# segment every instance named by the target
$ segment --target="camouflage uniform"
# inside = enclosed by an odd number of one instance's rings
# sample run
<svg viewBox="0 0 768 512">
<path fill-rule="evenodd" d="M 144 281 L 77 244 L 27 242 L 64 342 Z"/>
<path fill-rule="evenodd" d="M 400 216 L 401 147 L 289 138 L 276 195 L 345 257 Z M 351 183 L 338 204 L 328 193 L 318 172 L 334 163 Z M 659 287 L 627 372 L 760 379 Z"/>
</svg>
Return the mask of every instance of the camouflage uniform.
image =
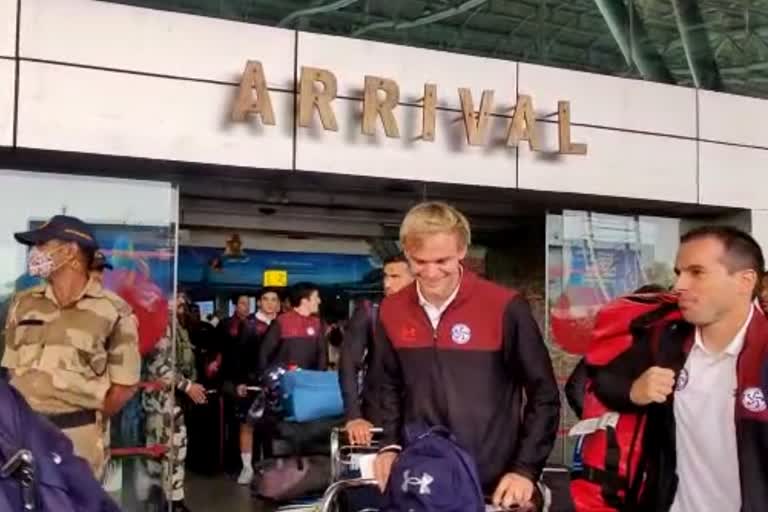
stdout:
<svg viewBox="0 0 768 512">
<path fill-rule="evenodd" d="M 11 371 L 11 383 L 19 390 L 35 411 L 49 416 L 86 411 L 96 411 L 96 423 L 63 430 L 73 442 L 76 454 L 87 460 L 97 478 L 101 478 L 105 466 L 108 444 L 106 423 L 101 414 L 107 392 L 112 385 L 133 386 L 139 382 L 141 361 L 138 346 L 137 322 L 129 306 L 115 294 L 103 289 L 97 280 L 91 279 L 73 305 L 61 308 L 50 285 L 41 285 L 17 294 L 10 308 L 5 329 L 6 348 L 1 365 Z"/>
<path fill-rule="evenodd" d="M 145 381 L 161 381 L 166 385 L 163 390 L 145 391 L 142 398 L 146 416 L 146 445 L 160 444 L 172 448 L 160 463 L 151 459 L 148 463 L 148 472 L 153 479 L 162 479 L 164 493 L 168 501 L 180 501 L 184 499 L 185 464 L 187 448 L 187 432 L 182 408 L 175 401 L 174 391 L 186 392 L 196 379 L 196 375 L 194 354 L 188 331 L 177 322 L 176 327 L 176 365 L 173 360 L 170 326 L 166 336 L 160 340 L 151 354 L 147 356 Z"/>
</svg>

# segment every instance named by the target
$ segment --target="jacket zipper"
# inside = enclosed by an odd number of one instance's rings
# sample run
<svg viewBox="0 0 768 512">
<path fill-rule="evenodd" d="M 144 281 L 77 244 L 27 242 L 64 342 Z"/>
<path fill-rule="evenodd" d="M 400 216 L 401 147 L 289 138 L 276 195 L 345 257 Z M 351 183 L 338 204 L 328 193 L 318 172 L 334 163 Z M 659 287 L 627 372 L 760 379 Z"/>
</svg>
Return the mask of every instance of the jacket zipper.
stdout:
<svg viewBox="0 0 768 512">
<path fill-rule="evenodd" d="M 445 316 L 453 307 L 456 299 L 455 299 L 441 314 L 436 325 L 433 325 L 430 316 L 422 306 L 419 306 L 422 311 L 423 315 L 431 329 L 432 335 L 433 360 L 437 371 L 437 378 L 443 378 L 442 366 L 439 359 L 438 340 L 439 332 L 439 328 Z M 448 416 L 446 409 L 448 405 L 448 397 L 445 393 L 445 388 L 438 385 L 436 387 L 443 390 L 443 398 L 445 402 L 441 407 L 438 403 L 437 409 L 441 418 L 447 418 Z"/>
</svg>

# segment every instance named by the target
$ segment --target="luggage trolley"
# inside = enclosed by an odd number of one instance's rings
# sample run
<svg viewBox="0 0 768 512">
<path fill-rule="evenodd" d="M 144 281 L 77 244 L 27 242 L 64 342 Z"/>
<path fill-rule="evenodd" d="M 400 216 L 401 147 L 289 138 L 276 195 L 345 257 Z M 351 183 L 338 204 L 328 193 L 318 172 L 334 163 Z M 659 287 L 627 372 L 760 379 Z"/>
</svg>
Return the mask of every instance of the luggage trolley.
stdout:
<svg viewBox="0 0 768 512">
<path fill-rule="evenodd" d="M 370 431 L 373 436 L 372 441 L 369 445 L 353 445 L 349 440 L 346 430 L 342 428 L 334 428 L 331 434 L 331 481 L 334 483 L 346 480 L 360 479 L 360 468 L 359 464 L 361 456 L 376 454 L 382 448 L 380 439 L 383 429 L 374 427 Z"/>
<path fill-rule="evenodd" d="M 374 497 L 378 492 L 378 482 L 374 479 L 362 478 L 360 471 L 360 458 L 366 455 L 378 453 L 381 447 L 380 435 L 384 431 L 380 428 L 375 428 L 371 430 L 374 435 L 372 443 L 367 446 L 352 445 L 348 440 L 346 431 L 342 429 L 334 429 L 331 436 L 331 483 L 319 503 L 313 510 L 319 512 L 379 512 L 374 505 L 342 510 L 339 498 L 346 492 L 355 489 L 369 489 Z M 563 512 L 573 510 L 552 507 L 552 494 L 549 488 L 543 481 L 537 482 L 533 507 L 515 507 L 507 509 L 486 505 L 486 512 Z"/>
<path fill-rule="evenodd" d="M 377 454 L 381 447 L 381 435 L 384 429 L 374 428 L 370 430 L 373 436 L 372 441 L 369 445 L 352 445 L 348 438 L 346 430 L 342 428 L 332 430 L 331 439 L 331 484 L 324 494 L 317 509 L 320 512 L 376 512 L 378 508 L 371 506 L 349 510 L 341 510 L 339 501 L 342 494 L 351 490 L 365 488 L 369 489 L 373 498 L 378 494 L 377 480 L 363 478 L 361 473 L 360 460 L 364 456 Z"/>
</svg>

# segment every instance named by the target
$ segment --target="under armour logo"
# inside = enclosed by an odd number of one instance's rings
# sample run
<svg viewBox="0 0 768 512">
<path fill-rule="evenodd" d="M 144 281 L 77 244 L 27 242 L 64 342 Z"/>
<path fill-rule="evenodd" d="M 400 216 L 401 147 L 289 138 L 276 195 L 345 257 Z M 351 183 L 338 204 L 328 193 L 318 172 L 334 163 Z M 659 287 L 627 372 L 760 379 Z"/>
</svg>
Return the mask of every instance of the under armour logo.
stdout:
<svg viewBox="0 0 768 512">
<path fill-rule="evenodd" d="M 418 494 L 423 495 L 431 495 L 430 484 L 434 482 L 434 478 L 426 472 L 419 478 L 410 476 L 410 470 L 406 470 L 403 475 L 402 491 L 407 492 L 410 486 L 414 486 L 419 488 Z"/>
</svg>

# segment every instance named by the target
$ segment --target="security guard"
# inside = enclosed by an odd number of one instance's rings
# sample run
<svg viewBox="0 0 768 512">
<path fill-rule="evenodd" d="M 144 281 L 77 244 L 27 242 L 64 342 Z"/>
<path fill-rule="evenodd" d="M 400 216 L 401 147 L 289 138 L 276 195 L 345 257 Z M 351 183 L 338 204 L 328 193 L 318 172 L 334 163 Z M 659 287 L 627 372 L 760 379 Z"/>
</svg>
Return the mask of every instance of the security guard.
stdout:
<svg viewBox="0 0 768 512">
<path fill-rule="evenodd" d="M 99 281 L 90 275 L 97 243 L 89 227 L 77 218 L 61 215 L 55 217 L 36 230 L 15 234 L 16 241 L 31 247 L 28 259 L 28 271 L 31 276 L 43 278 L 48 283 L 17 294 L 11 306 L 6 324 L 6 348 L 1 365 L 10 371 L 12 384 L 20 391 L 33 409 L 47 417 L 73 441 L 76 454 L 87 460 L 97 478 L 102 478 L 105 462 L 105 421 L 121 409 L 134 393 L 140 377 L 140 357 L 138 347 L 137 322 L 129 306 L 116 295 L 103 289 Z"/>
<path fill-rule="evenodd" d="M 147 467 L 150 477 L 155 481 L 159 481 L 166 500 L 171 503 L 171 512 L 190 512 L 185 502 L 185 464 L 187 456 L 188 438 L 182 398 L 185 394 L 192 403 L 200 405 L 207 403 L 206 389 L 196 381 L 195 359 L 185 319 L 188 314 L 188 300 L 185 295 L 179 294 L 176 300 L 174 314 L 176 319 L 175 357 L 174 359 L 173 326 L 169 325 L 165 336 L 159 340 L 153 351 L 147 355 L 144 381 L 162 384 L 159 388 L 147 389 L 141 397 L 146 416 L 145 430 L 147 446 L 157 444 L 171 447 L 171 451 L 160 461 L 149 460 Z"/>
</svg>

